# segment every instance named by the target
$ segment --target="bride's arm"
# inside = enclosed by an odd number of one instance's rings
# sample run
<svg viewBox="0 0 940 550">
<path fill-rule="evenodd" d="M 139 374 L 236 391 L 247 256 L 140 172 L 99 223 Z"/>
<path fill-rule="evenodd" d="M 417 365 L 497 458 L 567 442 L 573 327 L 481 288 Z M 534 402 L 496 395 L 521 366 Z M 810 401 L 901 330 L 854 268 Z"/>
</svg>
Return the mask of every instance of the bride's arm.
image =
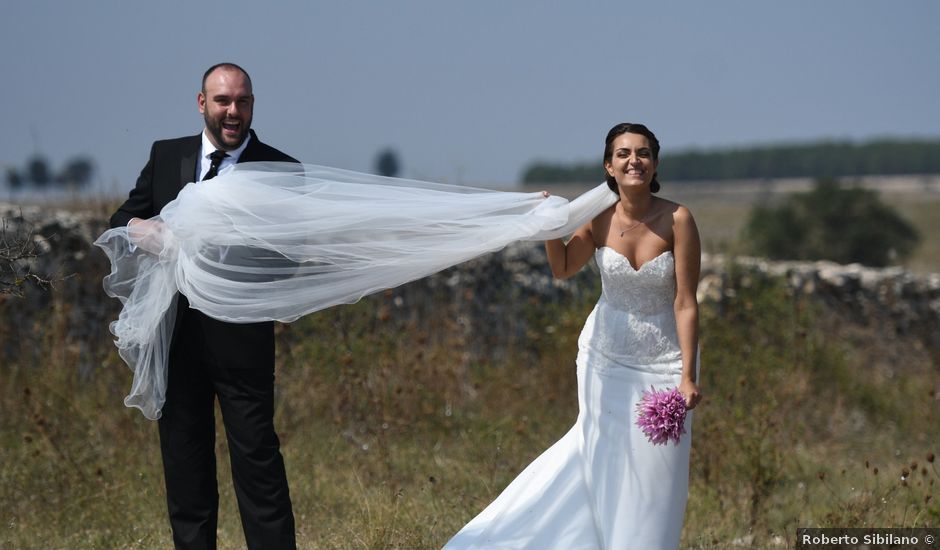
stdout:
<svg viewBox="0 0 940 550">
<path fill-rule="evenodd" d="M 697 296 L 697 289 L 701 265 L 701 244 L 695 221 L 687 208 L 680 206 L 674 215 L 674 249 L 676 281 L 676 295 L 674 307 L 679 343 L 682 354 L 682 372 L 679 390 L 686 399 L 687 408 L 694 408 L 702 397 L 697 384 L 696 359 L 697 361 L 699 322 Z"/>
<path fill-rule="evenodd" d="M 592 234 L 592 222 L 588 222 L 574 233 L 570 240 L 566 243 L 561 239 L 556 239 L 545 241 L 545 248 L 549 263 L 554 277 L 561 279 L 566 279 L 577 273 L 590 259 L 595 250 L 594 240 Z"/>
</svg>

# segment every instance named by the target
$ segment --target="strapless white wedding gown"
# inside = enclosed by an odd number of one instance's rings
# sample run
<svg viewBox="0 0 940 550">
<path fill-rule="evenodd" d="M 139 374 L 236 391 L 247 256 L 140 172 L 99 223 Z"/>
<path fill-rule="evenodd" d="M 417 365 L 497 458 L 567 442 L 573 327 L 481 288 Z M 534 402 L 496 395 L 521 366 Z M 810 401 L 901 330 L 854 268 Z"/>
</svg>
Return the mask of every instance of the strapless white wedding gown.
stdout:
<svg viewBox="0 0 940 550">
<path fill-rule="evenodd" d="M 605 246 L 594 253 L 602 278 L 603 293 L 581 331 L 577 361 L 579 416 L 567 434 L 529 465 L 497 498 L 448 542 L 444 549 L 560 549 L 649 550 L 678 548 L 687 498 L 692 414 L 688 414 L 680 444 L 652 445 L 635 424 L 636 406 L 645 390 L 677 387 L 681 373 L 681 356 L 674 317 L 675 269 L 673 254 L 668 250 L 636 270 L 624 256 Z"/>
</svg>

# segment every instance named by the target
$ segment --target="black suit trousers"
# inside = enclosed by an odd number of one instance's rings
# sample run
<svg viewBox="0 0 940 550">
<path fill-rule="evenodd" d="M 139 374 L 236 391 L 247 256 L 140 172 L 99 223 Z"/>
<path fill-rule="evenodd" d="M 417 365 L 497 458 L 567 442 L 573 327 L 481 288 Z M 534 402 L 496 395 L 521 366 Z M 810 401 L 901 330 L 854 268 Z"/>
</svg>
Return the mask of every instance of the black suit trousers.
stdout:
<svg viewBox="0 0 940 550">
<path fill-rule="evenodd" d="M 177 320 L 182 324 L 176 334 L 170 356 L 166 399 L 159 422 L 159 429 L 169 514 L 176 547 L 188 549 L 215 549 L 218 514 L 218 493 L 215 450 L 215 399 L 218 398 L 229 449 L 233 482 L 248 548 L 257 549 L 296 548 L 295 529 L 285 469 L 273 423 L 274 379 L 273 365 L 256 368 L 231 368 L 207 351 L 202 325 L 207 318 L 196 310 L 188 309 Z"/>
</svg>

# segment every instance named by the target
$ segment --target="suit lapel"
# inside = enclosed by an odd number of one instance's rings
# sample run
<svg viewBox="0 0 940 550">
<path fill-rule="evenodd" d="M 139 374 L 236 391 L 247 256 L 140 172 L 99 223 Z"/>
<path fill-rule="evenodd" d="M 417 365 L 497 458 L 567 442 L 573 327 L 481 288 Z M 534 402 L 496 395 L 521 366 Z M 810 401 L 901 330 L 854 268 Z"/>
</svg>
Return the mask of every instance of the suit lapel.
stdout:
<svg viewBox="0 0 940 550">
<path fill-rule="evenodd" d="M 259 142 L 254 130 L 249 129 L 250 139 L 245 149 L 240 156 L 237 163 L 248 162 L 252 162 L 256 160 L 255 157 L 257 155 L 258 145 Z"/>
<path fill-rule="evenodd" d="M 181 188 L 187 183 L 195 181 L 197 175 L 196 171 L 197 167 L 197 162 L 201 145 L 201 133 L 188 142 L 182 154 L 180 164 L 180 174 L 179 187 Z"/>
</svg>

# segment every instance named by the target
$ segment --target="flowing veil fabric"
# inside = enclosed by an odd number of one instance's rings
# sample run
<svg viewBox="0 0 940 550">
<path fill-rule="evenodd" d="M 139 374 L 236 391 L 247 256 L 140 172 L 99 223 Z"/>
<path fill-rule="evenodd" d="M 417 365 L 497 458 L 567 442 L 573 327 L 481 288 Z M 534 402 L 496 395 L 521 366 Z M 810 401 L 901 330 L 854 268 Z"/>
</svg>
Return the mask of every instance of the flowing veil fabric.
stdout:
<svg viewBox="0 0 940 550">
<path fill-rule="evenodd" d="M 211 180 L 188 185 L 155 217 L 166 224 L 159 236 L 164 248 L 157 254 L 136 246 L 148 236 L 131 238 L 125 226 L 108 230 L 95 241 L 111 260 L 111 273 L 103 280 L 106 293 L 122 301 L 123 309 L 111 326 L 120 355 L 135 374 L 125 405 L 139 408 L 148 419 L 159 418 L 166 387 L 167 363 L 179 290 L 194 308 L 222 321 L 245 323 L 273 320 L 286 322 L 337 304 L 352 303 L 369 294 L 409 282 L 503 247 L 514 241 L 558 238 L 569 234 L 618 200 L 604 183 L 572 201 L 538 193 L 504 192 L 384 177 L 319 166 L 288 163 L 242 163 Z"/>
</svg>

